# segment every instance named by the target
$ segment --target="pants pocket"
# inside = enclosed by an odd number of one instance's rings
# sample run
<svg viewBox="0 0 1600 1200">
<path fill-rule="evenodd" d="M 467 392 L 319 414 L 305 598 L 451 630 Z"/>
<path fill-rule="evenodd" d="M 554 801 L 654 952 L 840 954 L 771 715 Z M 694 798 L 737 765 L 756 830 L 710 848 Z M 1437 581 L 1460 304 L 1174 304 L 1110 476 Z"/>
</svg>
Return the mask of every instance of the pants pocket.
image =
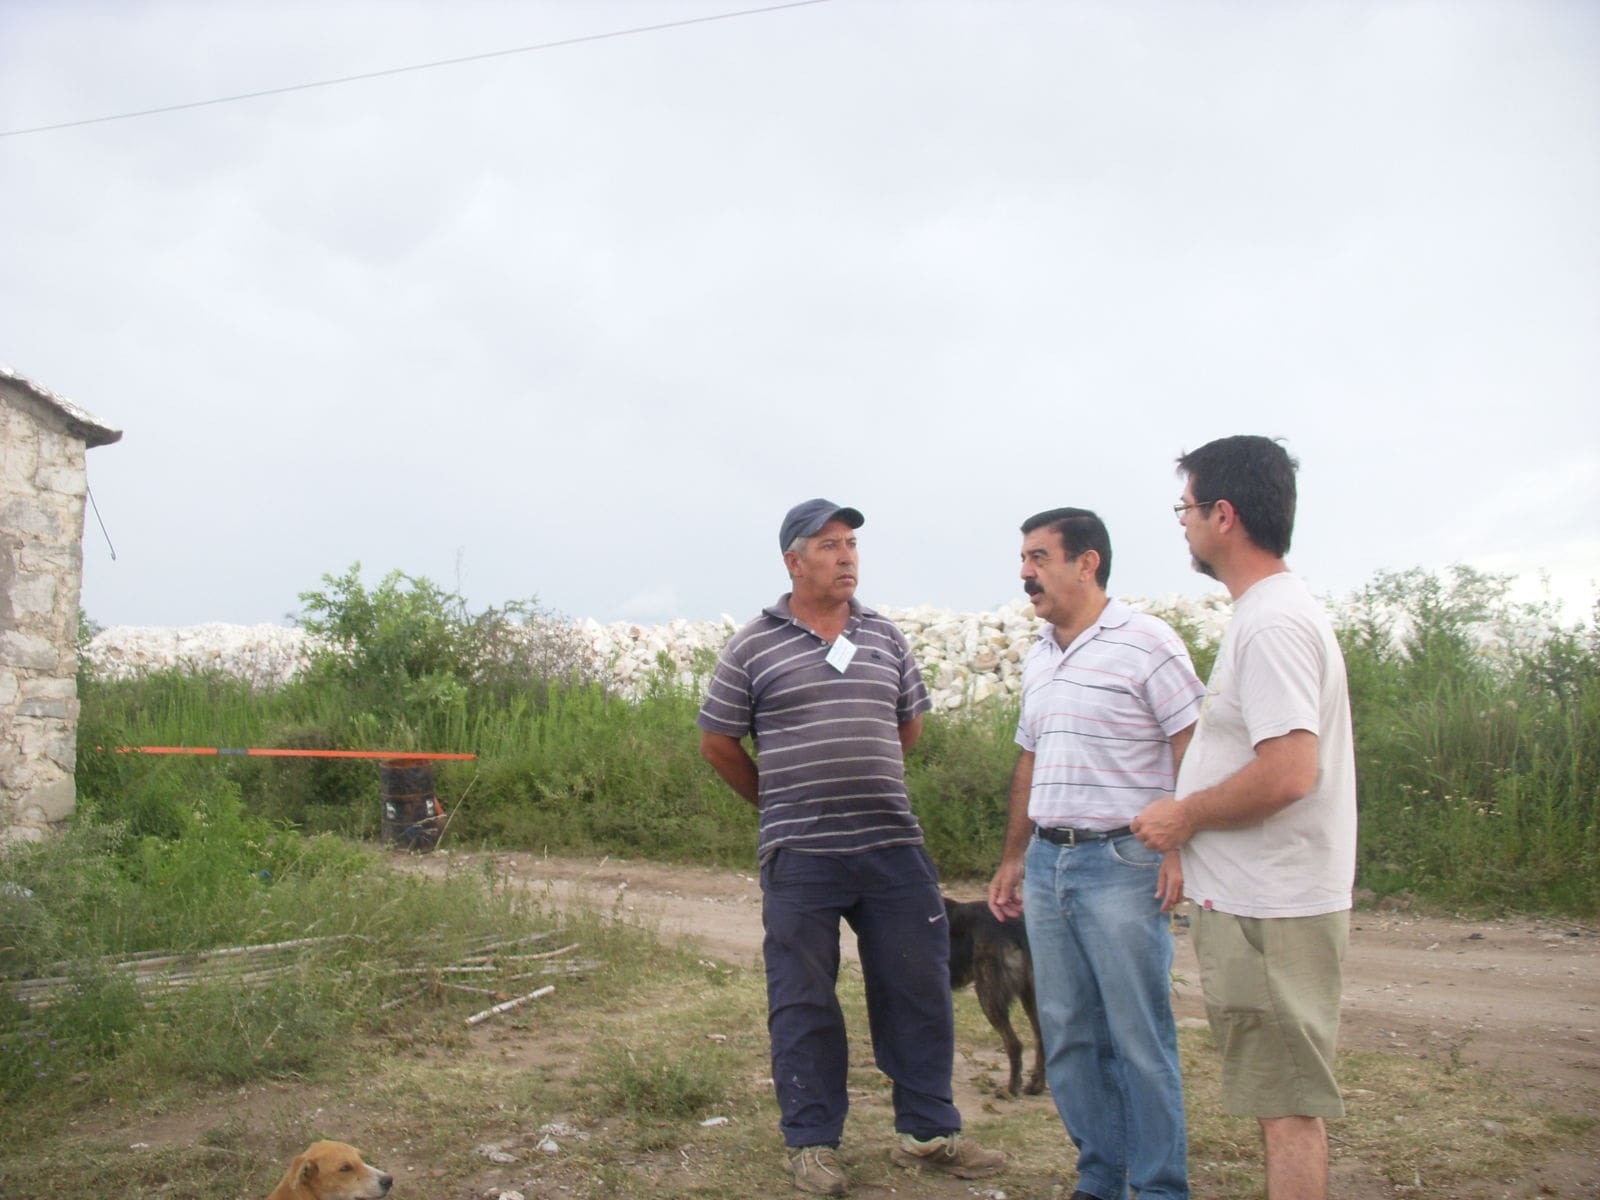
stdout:
<svg viewBox="0 0 1600 1200">
<path fill-rule="evenodd" d="M 1161 852 L 1149 849 L 1133 834 L 1110 839 L 1108 844 L 1111 855 L 1115 860 L 1125 866 L 1144 869 L 1158 869 L 1163 857 Z"/>
</svg>

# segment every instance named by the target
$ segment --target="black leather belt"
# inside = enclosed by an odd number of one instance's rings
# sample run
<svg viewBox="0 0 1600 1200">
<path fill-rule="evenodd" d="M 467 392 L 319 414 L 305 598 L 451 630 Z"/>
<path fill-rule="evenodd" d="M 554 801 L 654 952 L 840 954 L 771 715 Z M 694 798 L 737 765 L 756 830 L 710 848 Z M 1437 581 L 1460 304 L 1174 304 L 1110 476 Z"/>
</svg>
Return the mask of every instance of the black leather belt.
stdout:
<svg viewBox="0 0 1600 1200">
<path fill-rule="evenodd" d="M 1081 842 L 1098 841 L 1122 836 L 1132 833 L 1130 827 L 1124 826 L 1104 831 L 1077 829 L 1066 827 L 1045 827 L 1035 824 L 1035 830 L 1039 837 L 1056 845 L 1071 847 Z"/>
</svg>

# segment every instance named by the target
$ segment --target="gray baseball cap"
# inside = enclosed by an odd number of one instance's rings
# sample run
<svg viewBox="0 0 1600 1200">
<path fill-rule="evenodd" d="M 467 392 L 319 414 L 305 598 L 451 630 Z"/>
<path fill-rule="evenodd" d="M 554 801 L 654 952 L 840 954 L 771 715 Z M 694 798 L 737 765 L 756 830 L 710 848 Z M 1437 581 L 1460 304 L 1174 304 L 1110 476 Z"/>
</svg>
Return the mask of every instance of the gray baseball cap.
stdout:
<svg viewBox="0 0 1600 1200">
<path fill-rule="evenodd" d="M 825 499 L 817 498 L 800 503 L 789 510 L 781 524 L 779 539 L 781 550 L 786 550 L 796 538 L 810 537 L 835 518 L 841 520 L 853 529 L 861 527 L 864 523 L 864 516 L 856 509 L 835 504 Z"/>
</svg>

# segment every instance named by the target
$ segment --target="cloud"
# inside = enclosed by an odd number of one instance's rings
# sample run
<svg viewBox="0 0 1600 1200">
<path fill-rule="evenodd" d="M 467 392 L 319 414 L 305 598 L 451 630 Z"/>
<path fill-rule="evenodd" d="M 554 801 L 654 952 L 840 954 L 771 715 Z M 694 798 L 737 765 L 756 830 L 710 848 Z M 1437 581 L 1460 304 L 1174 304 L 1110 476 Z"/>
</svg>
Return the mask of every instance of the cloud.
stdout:
<svg viewBox="0 0 1600 1200">
<path fill-rule="evenodd" d="M 103 624 L 278 620 L 321 575 L 355 561 L 449 581 L 464 550 L 475 605 L 535 594 L 553 609 L 603 620 L 750 615 L 784 589 L 773 529 L 789 504 L 820 493 L 863 507 L 863 597 L 873 603 L 984 609 L 1016 595 L 1017 524 L 1032 511 L 1072 502 L 1104 513 L 1117 551 L 1113 588 L 1144 596 L 1199 589 L 1171 516 L 1174 455 L 1224 433 L 1283 433 L 1303 464 L 1294 565 L 1324 591 L 1350 590 L 1379 569 L 1495 561 L 1600 575 L 1585 535 L 1600 499 L 1600 346 L 1599 83 L 1600 9 L 1534 0 L 1516 5 L 1017 4 L 828 5 L 1 143 L 0 357 L 127 432 L 90 456 L 90 480 L 121 554 L 116 564 L 87 545 L 84 603 Z M 267 87 L 702 14 L 704 2 L 231 4 L 199 23 L 189 2 L 12 6 L 0 44 L 0 108 L 13 126 Z M 653 582 L 616 596 L 617 575 Z"/>
</svg>

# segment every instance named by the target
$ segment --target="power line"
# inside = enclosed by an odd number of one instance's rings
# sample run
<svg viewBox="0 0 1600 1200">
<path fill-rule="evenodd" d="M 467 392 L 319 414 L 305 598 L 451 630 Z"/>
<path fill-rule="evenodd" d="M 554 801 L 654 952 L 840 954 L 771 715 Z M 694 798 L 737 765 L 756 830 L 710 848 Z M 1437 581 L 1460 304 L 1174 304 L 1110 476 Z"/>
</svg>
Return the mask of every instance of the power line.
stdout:
<svg viewBox="0 0 1600 1200">
<path fill-rule="evenodd" d="M 768 13 L 829 2 L 825 0 L 790 0 L 784 3 L 757 8 L 673 21 L 446 59 L 184 103 L 14 130 L 0 130 L 0 137 L 20 136 L 167 113 L 339 85 L 426 70 L 622 37 Z"/>
</svg>

